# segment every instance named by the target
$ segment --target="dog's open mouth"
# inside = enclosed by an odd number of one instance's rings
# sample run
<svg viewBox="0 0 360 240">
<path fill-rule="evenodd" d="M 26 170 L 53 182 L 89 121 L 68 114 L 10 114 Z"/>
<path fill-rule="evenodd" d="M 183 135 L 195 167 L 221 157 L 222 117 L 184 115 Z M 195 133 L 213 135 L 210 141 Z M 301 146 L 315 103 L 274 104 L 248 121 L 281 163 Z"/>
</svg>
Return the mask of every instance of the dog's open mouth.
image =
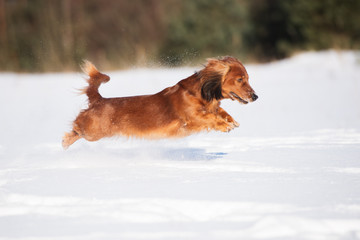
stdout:
<svg viewBox="0 0 360 240">
<path fill-rule="evenodd" d="M 237 99 L 240 103 L 247 104 L 248 102 L 244 100 L 236 94 L 234 92 L 230 92 L 230 94 L 229 95 L 232 100 Z"/>
</svg>

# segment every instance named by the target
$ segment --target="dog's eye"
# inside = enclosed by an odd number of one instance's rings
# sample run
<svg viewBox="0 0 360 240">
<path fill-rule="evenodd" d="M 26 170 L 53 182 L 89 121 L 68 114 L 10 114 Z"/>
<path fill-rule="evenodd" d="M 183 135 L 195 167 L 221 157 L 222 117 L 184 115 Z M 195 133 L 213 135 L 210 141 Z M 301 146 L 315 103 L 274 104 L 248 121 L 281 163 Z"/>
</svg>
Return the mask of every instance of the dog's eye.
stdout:
<svg viewBox="0 0 360 240">
<path fill-rule="evenodd" d="M 237 80 L 238 82 L 242 82 L 243 80 L 243 78 L 238 78 Z"/>
</svg>

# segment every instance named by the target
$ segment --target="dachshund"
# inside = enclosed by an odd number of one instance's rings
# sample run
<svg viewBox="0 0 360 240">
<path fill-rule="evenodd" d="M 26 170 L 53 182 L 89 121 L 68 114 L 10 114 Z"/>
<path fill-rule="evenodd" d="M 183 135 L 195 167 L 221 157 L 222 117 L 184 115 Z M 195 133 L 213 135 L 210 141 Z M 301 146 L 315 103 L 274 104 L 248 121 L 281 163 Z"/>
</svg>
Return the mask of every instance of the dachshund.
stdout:
<svg viewBox="0 0 360 240">
<path fill-rule="evenodd" d="M 88 96 L 88 108 L 81 111 L 73 123 L 72 130 L 64 135 L 62 143 L 65 150 L 76 141 L 83 138 L 89 141 L 96 141 L 102 138 L 118 135 L 152 139 L 176 137 L 182 137 L 205 130 L 214 130 L 226 132 L 240 126 L 225 110 L 220 107 L 220 100 L 225 99 L 236 100 L 243 104 L 255 101 L 258 97 L 249 84 L 249 77 L 245 68 L 241 62 L 235 58 L 227 56 L 222 58 L 209 58 L 204 68 L 187 78 L 180 81 L 175 85 L 167 88 L 155 94 L 128 97 L 110 98 L 104 98 L 99 94 L 98 89 L 101 84 L 110 81 L 109 76 L 99 72 L 91 62 L 85 60 L 81 69 L 89 76 L 88 85 L 82 92 Z"/>
</svg>

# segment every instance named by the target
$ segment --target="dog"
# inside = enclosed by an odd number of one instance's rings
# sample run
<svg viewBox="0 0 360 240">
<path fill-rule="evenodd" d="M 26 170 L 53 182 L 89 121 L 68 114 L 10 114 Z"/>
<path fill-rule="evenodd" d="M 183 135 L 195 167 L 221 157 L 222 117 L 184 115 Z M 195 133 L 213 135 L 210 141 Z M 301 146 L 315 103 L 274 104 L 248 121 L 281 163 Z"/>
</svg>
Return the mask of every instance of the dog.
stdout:
<svg viewBox="0 0 360 240">
<path fill-rule="evenodd" d="M 155 94 L 138 96 L 113 98 L 104 98 L 99 94 L 98 89 L 101 84 L 110 81 L 109 76 L 99 72 L 91 62 L 85 60 L 82 66 L 83 71 L 89 76 L 88 85 L 82 92 L 88 96 L 88 108 L 81 111 L 73 123 L 72 130 L 64 135 L 62 143 L 65 150 L 76 141 L 83 138 L 89 141 L 96 141 L 102 138 L 120 135 L 128 137 L 135 137 L 151 139 L 182 137 L 205 130 L 213 130 L 227 132 L 239 126 L 239 125 L 225 110 L 220 107 L 220 101 L 224 99 L 236 100 L 243 104 L 255 101 L 258 97 L 250 85 L 248 73 L 242 63 L 234 57 L 226 57 L 209 59 L 203 69 L 180 81 L 175 85 L 167 88 Z"/>
</svg>

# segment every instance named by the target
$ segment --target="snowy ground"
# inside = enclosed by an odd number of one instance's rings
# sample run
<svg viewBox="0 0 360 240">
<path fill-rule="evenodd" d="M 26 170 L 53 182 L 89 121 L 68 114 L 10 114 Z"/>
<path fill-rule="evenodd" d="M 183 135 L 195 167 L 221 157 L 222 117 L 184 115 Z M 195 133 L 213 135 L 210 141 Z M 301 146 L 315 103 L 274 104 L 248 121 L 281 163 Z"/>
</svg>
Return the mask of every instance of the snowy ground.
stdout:
<svg viewBox="0 0 360 240">
<path fill-rule="evenodd" d="M 0 239 L 33 240 L 49 239 L 53 240 L 186 239 L 242 239 L 246 240 L 259 239 L 283 240 L 294 239 L 349 240 L 360 239 L 360 53 L 327 51 L 319 53 L 306 53 L 287 60 L 269 64 L 247 66 L 251 84 L 259 96 L 258 101 L 245 105 L 225 100 L 222 106 L 240 123 L 240 127 L 230 133 L 204 133 L 177 140 L 150 141 L 120 138 L 103 140 L 93 143 L 80 140 L 64 152 L 61 147 L 61 138 L 80 109 L 86 105 L 85 96 L 77 96 L 74 89 L 81 88 L 85 84 L 80 73 L 64 74 L 0 74 Z M 195 69 L 183 68 L 179 69 L 141 69 L 108 73 L 113 79 L 101 87 L 101 93 L 106 97 L 154 93 L 192 74 Z"/>
</svg>

